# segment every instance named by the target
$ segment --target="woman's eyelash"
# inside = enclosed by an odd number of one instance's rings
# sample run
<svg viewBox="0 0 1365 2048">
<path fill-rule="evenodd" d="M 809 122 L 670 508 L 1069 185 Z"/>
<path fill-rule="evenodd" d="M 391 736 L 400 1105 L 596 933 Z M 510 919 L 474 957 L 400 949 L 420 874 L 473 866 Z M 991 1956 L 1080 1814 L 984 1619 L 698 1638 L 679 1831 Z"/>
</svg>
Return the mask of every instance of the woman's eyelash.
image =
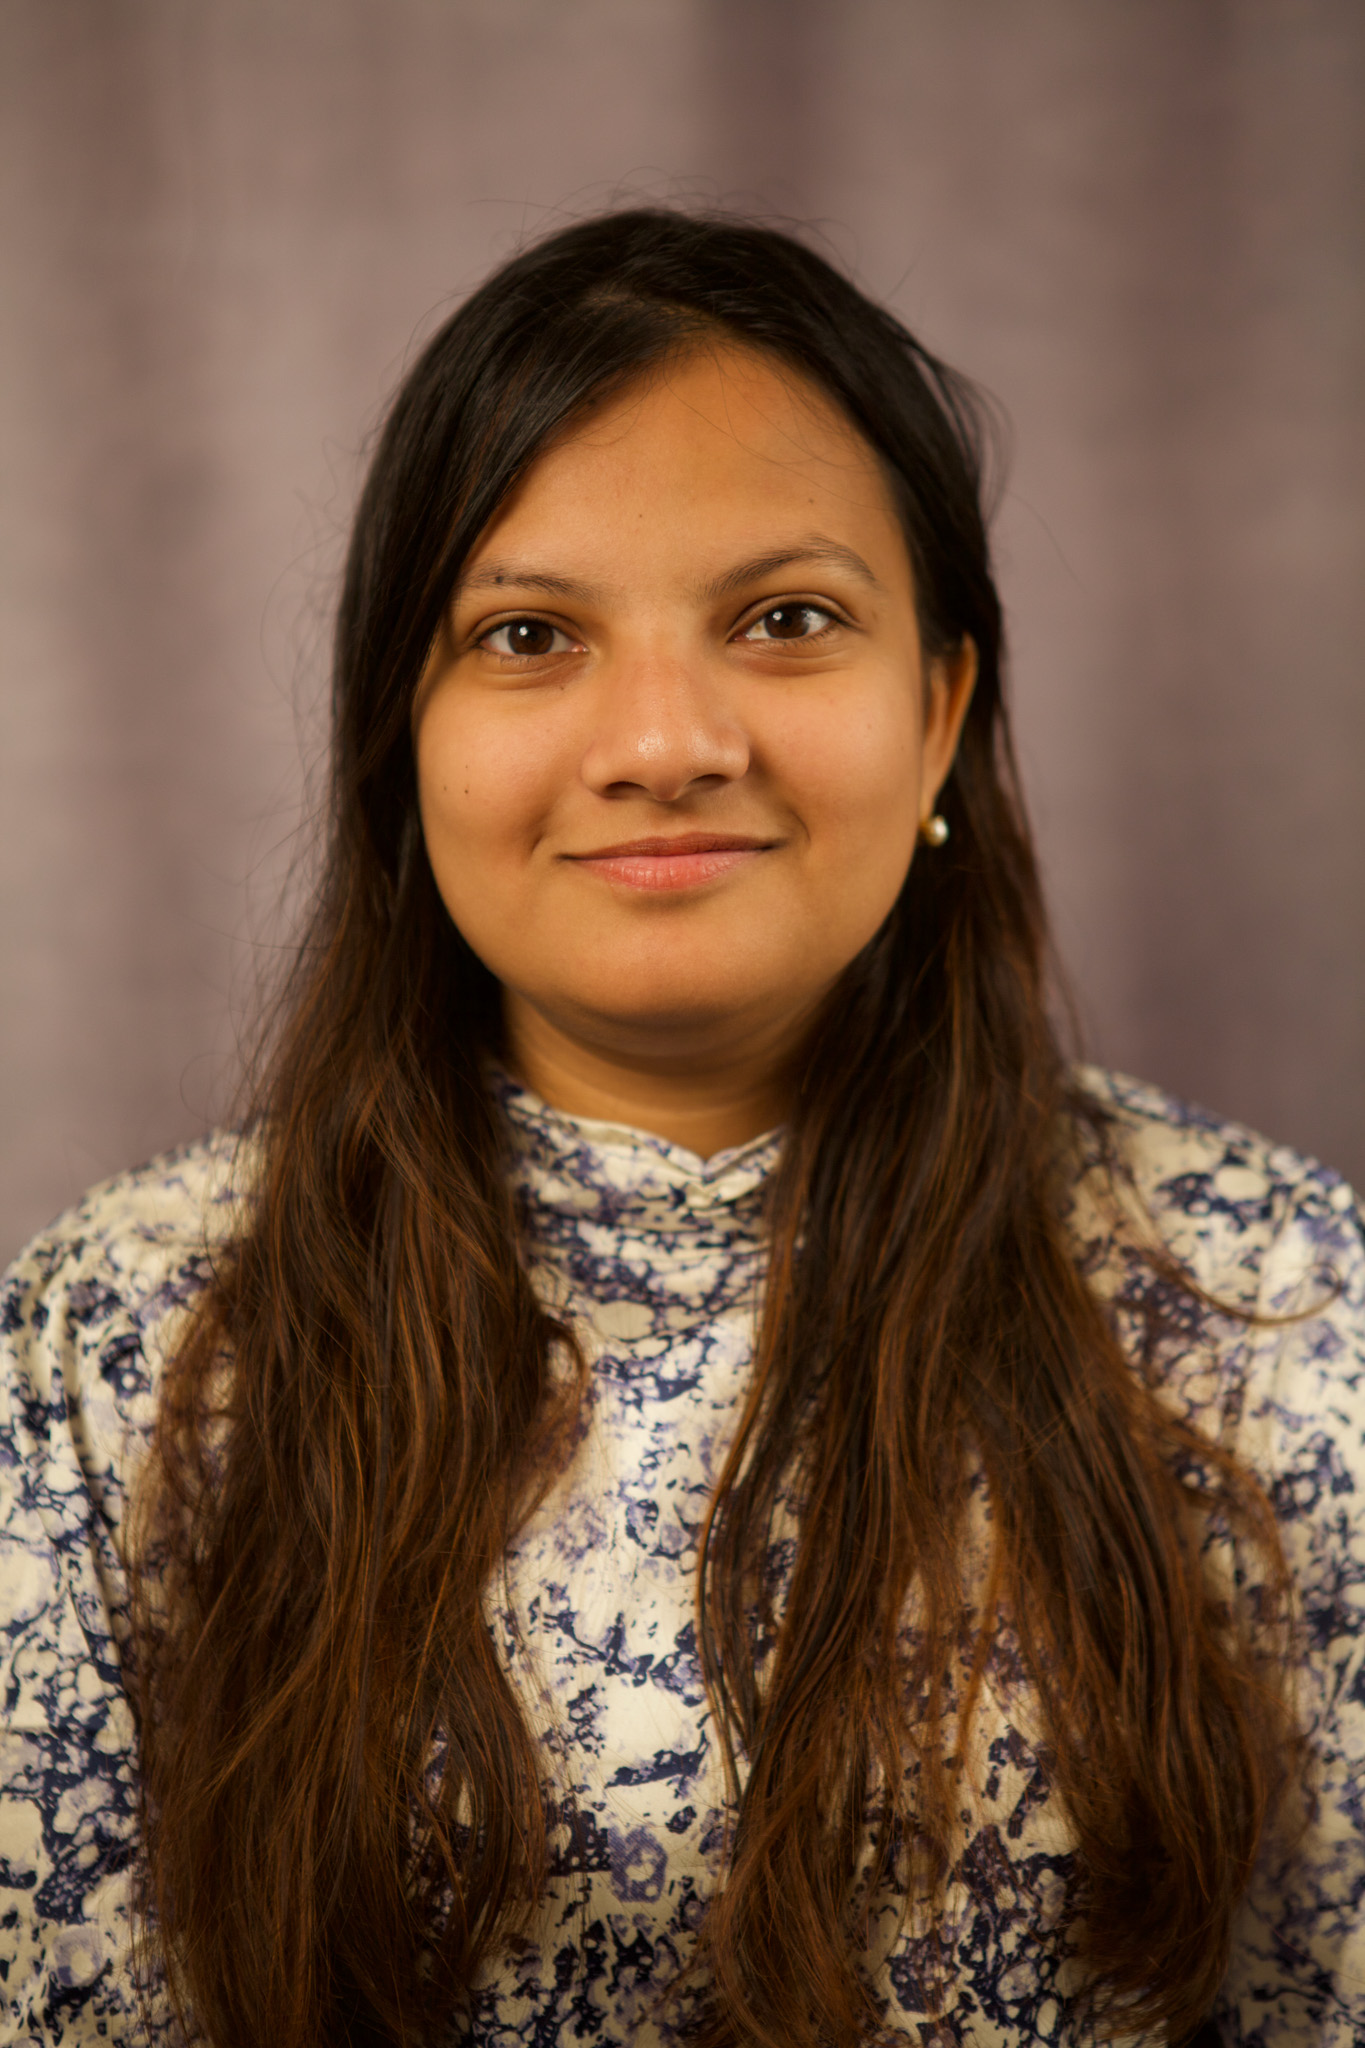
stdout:
<svg viewBox="0 0 1365 2048">
<path fill-rule="evenodd" d="M 477 644 L 488 651 L 509 658 L 541 658 L 549 654 L 567 651 L 577 644 L 569 634 L 549 621 L 531 614 L 502 621 L 479 636 Z M 500 647 L 495 644 L 500 635 L 509 635 L 509 643 Z M 564 643 L 561 647 L 554 644 L 556 639 Z M 516 644 L 518 635 L 523 644 Z"/>
<path fill-rule="evenodd" d="M 478 636 L 476 645 L 505 659 L 536 659 L 571 650 L 577 643 L 567 631 L 547 620 L 531 614 L 501 621 Z M 807 601 L 791 601 L 769 606 L 740 631 L 737 638 L 773 644 L 799 644 L 819 637 L 842 621 L 830 608 Z"/>
<path fill-rule="evenodd" d="M 792 601 L 769 606 L 746 626 L 738 636 L 742 639 L 754 639 L 776 643 L 797 643 L 819 637 L 831 627 L 841 623 L 839 616 L 827 607 L 807 601 Z M 812 629 L 805 629 L 811 619 L 820 620 L 820 624 Z M 759 627 L 770 628 L 760 634 Z M 788 625 L 798 630 L 784 630 Z"/>
</svg>

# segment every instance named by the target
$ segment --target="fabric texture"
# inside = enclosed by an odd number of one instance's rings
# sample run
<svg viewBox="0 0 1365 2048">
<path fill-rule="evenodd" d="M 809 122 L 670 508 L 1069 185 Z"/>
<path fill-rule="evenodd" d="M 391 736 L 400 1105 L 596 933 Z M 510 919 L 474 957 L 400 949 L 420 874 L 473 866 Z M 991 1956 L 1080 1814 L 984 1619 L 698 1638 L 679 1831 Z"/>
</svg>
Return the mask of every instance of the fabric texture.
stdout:
<svg viewBox="0 0 1365 2048">
<path fill-rule="evenodd" d="M 645 1133 L 563 1116 L 507 1083 L 531 1274 L 542 1299 L 573 1317 L 591 1366 L 586 1426 L 571 1463 L 519 1538 L 488 1598 L 488 1623 L 544 1745 L 549 1780 L 571 1796 L 581 1822 L 561 1844 L 532 1946 L 479 1990 L 473 2039 L 480 2044 L 670 2043 L 677 2016 L 657 1996 L 688 1955 L 699 1917 L 723 1873 L 725 1793 L 697 1660 L 693 1615 L 698 1529 L 746 1387 L 763 1267 L 762 1190 L 781 1147 L 778 1133 L 706 1161 Z M 1074 1186 L 1070 1222 L 1081 1266 L 1174 1408 L 1249 1461 L 1271 1488 L 1304 1617 L 1298 1696 L 1312 1754 L 1309 1827 L 1292 1854 L 1270 1842 L 1243 1907 L 1217 2020 L 1224 2040 L 1264 2048 L 1365 2044 L 1365 1246 L 1356 1200 L 1337 1176 L 1130 1081 L 1084 1069 L 1083 1082 L 1112 1111 L 1129 1222 L 1101 1197 L 1097 1166 Z M 104 1185 L 28 1247 L 6 1277 L 0 1314 L 0 2039 L 26 2044 L 131 2043 L 145 2039 L 129 1975 L 129 1891 L 136 1846 L 134 1730 L 122 1680 L 126 1594 L 118 1538 L 154 1419 L 159 1379 L 220 1246 L 242 1218 L 250 1158 L 219 1136 Z M 1035 1701 L 1005 1656 L 987 1674 L 972 1824 L 946 1902 L 954 1979 L 940 2038 L 995 2047 L 1083 2041 L 1060 1951 L 1075 1893 L 1073 1844 L 1038 1748 Z M 888 1905 L 878 1980 L 889 2026 L 920 2043 L 924 2010 L 915 1952 Z M 1208 1296 L 1274 1318 L 1249 1325 L 1156 1278 L 1140 1247 L 1152 1228 Z"/>
</svg>

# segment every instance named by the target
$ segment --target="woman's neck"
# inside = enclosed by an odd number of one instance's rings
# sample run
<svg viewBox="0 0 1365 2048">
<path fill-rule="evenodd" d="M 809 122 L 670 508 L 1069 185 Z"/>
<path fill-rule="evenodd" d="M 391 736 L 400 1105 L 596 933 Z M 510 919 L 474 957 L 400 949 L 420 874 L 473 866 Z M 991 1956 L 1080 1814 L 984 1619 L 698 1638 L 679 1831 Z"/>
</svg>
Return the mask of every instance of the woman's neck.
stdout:
<svg viewBox="0 0 1365 2048">
<path fill-rule="evenodd" d="M 514 1076 L 551 1106 L 569 1114 L 620 1123 L 652 1133 L 706 1158 L 747 1142 L 783 1123 L 789 1110 L 793 1053 L 803 1029 L 763 1034 L 760 1042 L 715 1046 L 693 1054 L 680 1050 L 662 1054 L 633 1054 L 600 1047 L 562 1029 L 523 998 L 509 991 L 504 994 L 505 1060 Z"/>
</svg>

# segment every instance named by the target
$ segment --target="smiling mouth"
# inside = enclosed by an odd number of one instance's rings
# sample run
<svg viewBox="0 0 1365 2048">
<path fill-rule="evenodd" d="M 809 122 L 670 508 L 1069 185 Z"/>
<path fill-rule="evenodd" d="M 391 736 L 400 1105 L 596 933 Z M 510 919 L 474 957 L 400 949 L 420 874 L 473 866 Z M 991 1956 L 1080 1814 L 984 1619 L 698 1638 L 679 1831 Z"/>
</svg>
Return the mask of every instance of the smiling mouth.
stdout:
<svg viewBox="0 0 1365 2048">
<path fill-rule="evenodd" d="M 733 873 L 772 849 L 776 842 L 743 835 L 696 833 L 669 837 L 642 838 L 582 854 L 564 856 L 575 864 L 625 888 L 640 891 L 670 891 L 695 887 Z"/>
</svg>

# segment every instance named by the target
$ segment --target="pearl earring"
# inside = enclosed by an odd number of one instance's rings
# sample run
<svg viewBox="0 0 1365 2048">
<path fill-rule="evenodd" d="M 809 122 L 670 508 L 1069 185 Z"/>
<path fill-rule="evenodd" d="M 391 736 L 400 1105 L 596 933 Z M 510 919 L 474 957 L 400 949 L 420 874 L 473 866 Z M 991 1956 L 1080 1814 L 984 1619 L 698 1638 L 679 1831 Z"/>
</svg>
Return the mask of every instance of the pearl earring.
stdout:
<svg viewBox="0 0 1365 2048">
<path fill-rule="evenodd" d="M 940 814 L 936 813 L 920 824 L 918 837 L 925 845 L 937 848 L 944 846 L 950 835 L 950 830 L 947 820 Z"/>
</svg>

